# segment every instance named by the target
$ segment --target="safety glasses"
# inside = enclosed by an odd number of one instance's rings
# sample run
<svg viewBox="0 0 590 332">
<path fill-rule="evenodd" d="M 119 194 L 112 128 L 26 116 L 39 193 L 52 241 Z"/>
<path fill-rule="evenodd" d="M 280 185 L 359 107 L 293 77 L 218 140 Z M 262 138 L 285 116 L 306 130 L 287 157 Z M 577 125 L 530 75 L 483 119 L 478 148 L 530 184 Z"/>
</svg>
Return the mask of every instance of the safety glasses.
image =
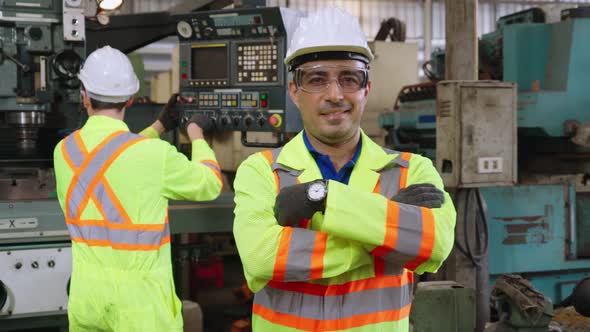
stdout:
<svg viewBox="0 0 590 332">
<path fill-rule="evenodd" d="M 329 87 L 332 81 L 336 82 L 343 93 L 353 93 L 358 91 L 367 87 L 368 81 L 368 69 L 341 65 L 315 65 L 313 66 L 302 66 L 297 68 L 294 73 L 294 81 L 298 89 L 311 93 L 320 93 L 326 91 Z"/>
</svg>

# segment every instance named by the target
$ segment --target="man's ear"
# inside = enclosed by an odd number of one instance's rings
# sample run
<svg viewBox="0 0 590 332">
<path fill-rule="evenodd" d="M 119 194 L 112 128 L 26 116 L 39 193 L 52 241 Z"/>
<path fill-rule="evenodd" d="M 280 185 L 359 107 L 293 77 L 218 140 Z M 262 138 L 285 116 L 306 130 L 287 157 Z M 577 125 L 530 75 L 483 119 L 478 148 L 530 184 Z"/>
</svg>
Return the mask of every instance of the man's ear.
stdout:
<svg viewBox="0 0 590 332">
<path fill-rule="evenodd" d="M 127 109 L 131 107 L 134 102 L 134 96 L 131 96 L 127 102 L 126 101 L 125 108 Z"/>
<path fill-rule="evenodd" d="M 83 105 L 87 110 L 91 108 L 91 103 L 90 99 L 87 94 L 86 91 L 82 90 L 80 92 L 81 96 L 81 100 Z"/>
<path fill-rule="evenodd" d="M 371 81 L 368 81 L 367 86 L 365 89 L 365 93 L 364 91 L 365 97 L 368 97 L 369 92 L 371 88 Z"/>
</svg>

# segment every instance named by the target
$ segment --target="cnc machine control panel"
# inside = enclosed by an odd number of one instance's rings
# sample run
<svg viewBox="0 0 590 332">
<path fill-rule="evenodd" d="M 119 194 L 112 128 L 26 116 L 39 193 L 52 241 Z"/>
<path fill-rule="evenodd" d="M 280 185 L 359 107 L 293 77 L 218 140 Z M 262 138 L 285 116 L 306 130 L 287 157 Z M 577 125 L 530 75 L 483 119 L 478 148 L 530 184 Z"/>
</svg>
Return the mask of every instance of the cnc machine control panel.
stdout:
<svg viewBox="0 0 590 332">
<path fill-rule="evenodd" d="M 250 131 L 283 133 L 286 127 L 286 113 L 292 109 L 297 112 L 288 99 L 286 67 L 283 62 L 286 50 L 286 34 L 279 8 L 258 8 L 189 13 L 175 16 L 180 44 L 180 91 L 181 109 L 185 117 L 196 112 L 207 114 L 214 122 L 216 131 Z"/>
</svg>

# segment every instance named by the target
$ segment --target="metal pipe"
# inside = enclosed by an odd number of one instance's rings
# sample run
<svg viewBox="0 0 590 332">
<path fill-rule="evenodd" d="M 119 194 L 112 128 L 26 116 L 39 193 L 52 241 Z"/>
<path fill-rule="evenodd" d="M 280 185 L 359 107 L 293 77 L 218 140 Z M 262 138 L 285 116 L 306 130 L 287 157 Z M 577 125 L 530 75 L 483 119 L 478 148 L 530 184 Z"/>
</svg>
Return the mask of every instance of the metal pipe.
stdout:
<svg viewBox="0 0 590 332">
<path fill-rule="evenodd" d="M 432 50 L 432 13 L 433 11 L 432 0 L 425 0 L 424 3 L 424 51 L 423 62 L 429 61 L 431 56 Z"/>
</svg>

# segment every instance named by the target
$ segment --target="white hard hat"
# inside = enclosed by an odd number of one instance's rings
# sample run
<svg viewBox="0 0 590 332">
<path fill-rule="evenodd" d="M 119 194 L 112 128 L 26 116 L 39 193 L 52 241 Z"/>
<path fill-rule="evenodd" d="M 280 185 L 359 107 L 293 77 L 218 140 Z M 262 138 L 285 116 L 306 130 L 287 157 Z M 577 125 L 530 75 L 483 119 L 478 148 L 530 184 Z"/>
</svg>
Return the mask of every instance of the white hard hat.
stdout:
<svg viewBox="0 0 590 332">
<path fill-rule="evenodd" d="M 299 25 L 291 37 L 291 41 L 285 59 L 285 64 L 293 68 L 292 61 L 297 58 L 306 55 L 328 52 L 344 52 L 349 54 L 352 59 L 364 60 L 367 63 L 373 59 L 373 55 L 368 46 L 366 37 L 360 26 L 358 19 L 342 9 L 335 7 L 327 7 L 308 15 L 307 17 L 300 19 Z M 313 58 L 305 60 L 308 61 L 313 60 Z"/>
<path fill-rule="evenodd" d="M 120 51 L 109 46 L 105 46 L 91 53 L 86 60 L 78 76 L 82 83 L 89 97 L 101 101 L 114 103 L 125 102 L 139 90 L 139 81 L 127 56 Z"/>
</svg>

